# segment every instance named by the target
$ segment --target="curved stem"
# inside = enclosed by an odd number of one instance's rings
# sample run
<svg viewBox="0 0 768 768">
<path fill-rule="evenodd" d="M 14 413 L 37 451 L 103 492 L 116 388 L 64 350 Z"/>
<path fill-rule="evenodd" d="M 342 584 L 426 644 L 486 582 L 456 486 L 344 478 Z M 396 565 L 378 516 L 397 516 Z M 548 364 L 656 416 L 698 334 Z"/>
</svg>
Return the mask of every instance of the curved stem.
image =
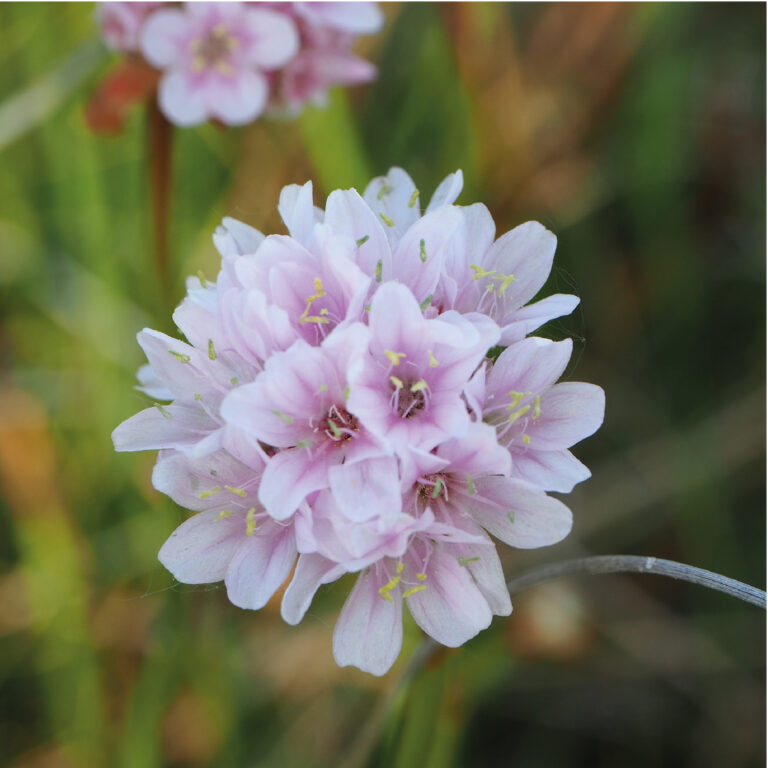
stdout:
<svg viewBox="0 0 768 768">
<path fill-rule="evenodd" d="M 627 555 L 610 555 L 575 559 L 547 565 L 534 569 L 511 580 L 507 584 L 510 594 L 514 594 L 530 586 L 562 576 L 583 573 L 596 574 L 630 572 L 635 573 L 650 573 L 686 581 L 719 591 L 765 609 L 766 605 L 766 593 L 762 590 L 713 572 L 674 561 L 650 557 Z"/>
</svg>

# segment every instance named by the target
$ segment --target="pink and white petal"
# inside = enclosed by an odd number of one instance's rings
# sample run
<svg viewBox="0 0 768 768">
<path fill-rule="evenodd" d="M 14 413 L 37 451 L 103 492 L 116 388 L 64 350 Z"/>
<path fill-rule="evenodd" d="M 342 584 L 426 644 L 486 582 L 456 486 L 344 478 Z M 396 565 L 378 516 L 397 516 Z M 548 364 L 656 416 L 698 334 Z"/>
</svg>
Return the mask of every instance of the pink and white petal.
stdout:
<svg viewBox="0 0 768 768">
<path fill-rule="evenodd" d="M 214 244 L 222 257 L 255 254 L 260 244 L 264 241 L 265 237 L 260 231 L 231 217 L 223 217 L 221 225 L 217 227 L 213 237 Z"/>
<path fill-rule="evenodd" d="M 508 400 L 510 390 L 537 394 L 546 390 L 561 376 L 570 358 L 572 350 L 572 341 L 568 339 L 558 342 L 536 337 L 531 337 L 515 343 L 502 352 L 488 373 L 486 392 L 486 406 L 499 404 Z"/>
<path fill-rule="evenodd" d="M 145 364 L 138 369 L 137 374 L 137 378 L 140 384 L 134 388 L 143 392 L 155 400 L 169 401 L 173 399 L 173 394 L 167 387 L 154 370 L 151 365 Z"/>
<path fill-rule="evenodd" d="M 156 11 L 148 18 L 141 31 L 140 43 L 143 56 L 151 65 L 158 69 L 164 69 L 183 59 L 185 52 L 185 43 L 189 29 L 189 21 L 187 15 L 181 10 L 170 8 Z"/>
<path fill-rule="evenodd" d="M 344 569 L 334 562 L 316 554 L 300 554 L 293 577 L 284 594 L 281 605 L 281 616 L 286 623 L 296 625 L 302 620 L 320 586 L 336 580 L 344 573 Z"/>
<path fill-rule="evenodd" d="M 333 654 L 338 665 L 342 667 L 351 665 L 376 676 L 384 675 L 395 662 L 402 646 L 402 599 L 397 588 L 389 593 L 391 600 L 386 599 L 377 591 L 385 583 L 376 579 L 374 575 L 375 568 L 362 572 L 343 607 L 335 628 L 333 638 Z"/>
<path fill-rule="evenodd" d="M 392 247 L 415 222 L 420 219 L 419 195 L 414 182 L 402 168 L 392 167 L 386 176 L 376 177 L 367 186 L 363 196 L 364 200 L 374 213 L 384 224 L 384 230 Z"/>
<path fill-rule="evenodd" d="M 178 581 L 188 584 L 200 584 L 218 582 L 224 578 L 230 563 L 246 535 L 244 515 L 236 512 L 228 517 L 220 517 L 215 509 L 195 514 L 175 530 L 161 548 L 158 557 L 160 561 L 173 575 Z"/>
<path fill-rule="evenodd" d="M 173 405 L 157 406 L 141 411 L 120 424 L 112 433 L 112 439 L 116 451 L 139 451 L 169 448 L 183 450 L 188 450 L 219 427 L 202 409 L 190 406 Z"/>
<path fill-rule="evenodd" d="M 495 270 L 502 275 L 514 275 L 515 281 L 511 283 L 504 295 L 504 304 L 510 308 L 520 307 L 531 299 L 545 283 L 551 269 L 557 242 L 555 235 L 537 222 L 532 221 L 520 225 L 500 237 L 486 254 L 487 270 Z"/>
<path fill-rule="evenodd" d="M 534 484 L 547 491 L 553 491 L 561 493 L 570 493 L 575 485 L 587 479 L 591 476 L 590 470 L 567 450 L 559 451 L 530 451 L 512 454 L 513 462 L 512 475 Z"/>
<path fill-rule="evenodd" d="M 474 422 L 469 425 L 464 438 L 450 440 L 437 447 L 437 453 L 440 458 L 450 461 L 447 472 L 460 478 L 473 478 L 488 475 L 508 475 L 511 469 L 511 458 L 508 450 L 497 443 L 495 428 L 488 424 Z"/>
<path fill-rule="evenodd" d="M 160 108 L 170 122 L 180 126 L 191 126 L 204 122 L 209 116 L 206 100 L 206 90 L 197 85 L 187 72 L 181 69 L 166 71 L 159 84 L 158 101 Z"/>
<path fill-rule="evenodd" d="M 299 35 L 293 20 L 286 14 L 250 6 L 239 22 L 249 39 L 245 56 L 250 63 L 262 69 L 269 70 L 283 66 L 295 56 L 299 49 Z"/>
<path fill-rule="evenodd" d="M 225 576 L 228 599 L 238 607 L 255 610 L 262 608 L 288 577 L 296 560 L 297 552 L 292 526 L 281 527 L 272 525 L 269 531 L 261 532 L 258 528 L 253 536 L 244 536 L 237 551 L 232 558 Z"/>
<path fill-rule="evenodd" d="M 230 77 L 221 77 L 215 87 L 207 88 L 208 100 L 208 110 L 210 114 L 228 125 L 242 125 L 251 122 L 263 112 L 266 106 L 268 94 L 268 86 L 266 78 L 259 72 L 248 70 L 243 70 Z"/>
<path fill-rule="evenodd" d="M 452 205 L 458 197 L 463 187 L 463 174 L 461 170 L 457 171 L 447 176 L 439 185 L 435 191 L 425 211 L 427 213 L 445 205 Z"/>
<path fill-rule="evenodd" d="M 511 313 L 512 320 L 502 326 L 502 333 L 500 344 L 506 346 L 520 340 L 550 320 L 570 314 L 578 304 L 580 300 L 578 297 L 564 294 L 555 294 L 532 304 L 523 307 Z"/>
<path fill-rule="evenodd" d="M 541 415 L 529 429 L 531 449 L 548 451 L 565 449 L 582 440 L 595 432 L 603 422 L 605 407 L 605 394 L 601 388 L 593 384 L 577 382 L 562 382 L 555 385 L 541 396 Z"/>
<path fill-rule="evenodd" d="M 458 208 L 451 206 L 443 206 L 423 216 L 407 230 L 394 248 L 393 257 L 393 277 L 410 289 L 419 304 L 434 292 L 441 274 L 445 257 L 452 250 L 464 246 L 464 219 Z"/>
<path fill-rule="evenodd" d="M 383 520 L 400 518 L 402 499 L 400 493 L 397 460 L 393 457 L 379 457 L 352 463 L 348 462 L 331 467 L 328 471 L 329 484 L 340 510 L 349 520 L 361 522 L 375 518 Z"/>
<path fill-rule="evenodd" d="M 558 500 L 548 496 L 537 487 L 519 480 L 495 477 L 476 479 L 476 495 L 466 501 L 466 510 L 475 521 L 497 538 L 511 546 L 528 549 L 552 545 L 566 537 L 572 528 L 572 515 L 570 510 Z"/>
<path fill-rule="evenodd" d="M 312 182 L 308 181 L 302 186 L 294 184 L 285 186 L 281 191 L 278 206 L 279 213 L 291 236 L 301 244 L 305 246 L 310 246 L 314 243 L 313 232 L 316 219 L 313 201 L 313 189 Z"/>
<path fill-rule="evenodd" d="M 490 625 L 493 615 L 487 601 L 474 583 L 470 574 L 465 567 L 460 566 L 450 547 L 437 545 L 434 549 L 429 562 L 428 577 L 424 583 L 426 589 L 407 597 L 408 607 L 416 623 L 428 634 L 440 643 L 449 647 L 458 647 Z"/>
<path fill-rule="evenodd" d="M 384 16 L 377 2 L 300 2 L 292 4 L 296 11 L 302 18 L 314 25 L 329 27 L 349 34 L 358 35 L 372 34 L 380 30 L 384 22 Z"/>
<path fill-rule="evenodd" d="M 407 353 L 409 349 L 423 353 L 423 345 L 431 339 L 430 327 L 424 319 L 417 301 L 408 287 L 396 282 L 388 282 L 380 286 L 373 297 L 369 314 L 369 325 L 373 339 L 382 349 Z"/>
<path fill-rule="evenodd" d="M 333 191 L 328 197 L 325 210 L 325 222 L 334 233 L 346 236 L 357 242 L 366 241 L 357 247 L 357 263 L 366 274 L 372 277 L 378 274 L 377 264 L 381 262 L 381 276 L 384 281 L 391 278 L 391 253 L 387 237 L 381 223 L 355 189 Z"/>
<path fill-rule="evenodd" d="M 276 520 L 285 520 L 293 514 L 309 493 L 329 487 L 328 470 L 337 461 L 331 453 L 313 455 L 306 448 L 294 448 L 279 452 L 268 461 L 259 490 L 259 499 L 269 514 Z"/>
</svg>

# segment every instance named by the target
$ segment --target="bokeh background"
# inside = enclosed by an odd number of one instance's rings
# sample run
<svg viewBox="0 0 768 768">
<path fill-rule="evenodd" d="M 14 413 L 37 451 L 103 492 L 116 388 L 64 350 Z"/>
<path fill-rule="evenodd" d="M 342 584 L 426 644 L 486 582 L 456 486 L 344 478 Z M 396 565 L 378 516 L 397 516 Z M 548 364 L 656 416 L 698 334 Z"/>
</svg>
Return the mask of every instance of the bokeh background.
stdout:
<svg viewBox="0 0 768 768">
<path fill-rule="evenodd" d="M 567 499 L 575 514 L 574 534 L 555 548 L 533 552 L 504 551 L 506 573 L 585 553 L 633 553 L 681 560 L 765 587 L 765 4 L 386 4 L 387 28 L 360 48 L 381 67 L 378 83 L 334 95 L 327 111 L 310 110 L 296 122 L 262 121 L 240 130 L 205 127 L 174 132 L 168 292 L 156 280 L 145 110 L 134 111 L 122 136 L 106 139 L 87 132 L 83 105 L 114 61 L 97 40 L 91 4 L 2 4 L 0 8 L 0 722 L 0 764 L 14 768 L 315 767 L 655 766 L 737 768 L 765 764 L 764 612 L 696 587 L 650 576 L 565 578 L 519 595 L 514 613 L 458 651 L 443 651 L 404 680 L 408 659 L 421 642 L 417 628 L 407 625 L 405 650 L 394 671 L 380 680 L 333 664 L 330 633 L 348 583 L 325 588 L 298 629 L 281 623 L 277 600 L 257 614 L 230 606 L 222 588 L 179 586 L 155 559 L 158 548 L 185 514 L 150 488 L 152 455 L 114 454 L 109 435 L 116 424 L 142 407 L 143 397 L 132 388 L 141 357 L 134 334 L 145 325 L 170 331 L 170 307 L 182 297 L 184 275 L 218 270 L 210 235 L 222 215 L 233 215 L 267 232 L 283 232 L 275 207 L 281 185 L 313 179 L 318 203 L 335 187 L 361 186 L 393 164 L 405 167 L 425 192 L 459 166 L 467 179 L 460 203 L 486 202 L 501 232 L 531 217 L 542 221 L 560 237 L 556 265 L 546 290 L 578 293 L 583 302 L 572 317 L 550 324 L 543 333 L 577 342 L 568 377 L 602 384 L 608 403 L 604 428 L 575 450 L 594 475 Z"/>
</svg>

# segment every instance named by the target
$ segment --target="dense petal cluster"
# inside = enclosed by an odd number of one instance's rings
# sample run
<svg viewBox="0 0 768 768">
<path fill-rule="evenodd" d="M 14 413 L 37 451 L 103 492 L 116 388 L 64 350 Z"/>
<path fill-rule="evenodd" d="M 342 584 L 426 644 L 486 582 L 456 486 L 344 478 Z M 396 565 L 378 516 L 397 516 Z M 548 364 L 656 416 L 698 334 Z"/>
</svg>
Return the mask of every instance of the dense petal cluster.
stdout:
<svg viewBox="0 0 768 768">
<path fill-rule="evenodd" d="M 142 59 L 161 73 L 158 89 L 158 104 L 168 119 L 178 125 L 189 126 L 211 119 L 234 126 L 251 122 L 267 109 L 295 114 L 307 103 L 323 105 L 329 86 L 336 84 L 349 85 L 371 81 L 377 73 L 373 65 L 350 52 L 358 36 L 378 32 L 384 19 L 376 2 L 215 3 L 195 2 L 183 4 L 110 2 L 100 4 L 97 15 L 103 37 L 113 49 Z"/>
<path fill-rule="evenodd" d="M 525 336 L 548 320 L 572 311 L 578 299 L 560 294 L 530 304 L 551 271 L 556 237 L 539 224 L 529 221 L 496 239 L 493 220 L 484 205 L 455 206 L 462 184 L 461 171 L 446 178 L 422 213 L 419 192 L 405 171 L 395 167 L 360 194 L 353 189 L 332 191 L 323 210 L 314 206 L 311 183 L 283 188 L 278 207 L 289 234 L 268 236 L 228 218 L 213 236 L 223 261 L 216 283 L 194 278 L 173 318 L 187 342 L 145 329 L 138 337 L 149 363 L 140 370 L 140 389 L 159 402 L 122 423 L 112 435 L 117 450 L 160 449 L 153 485 L 196 514 L 181 525 L 161 548 L 160 561 L 183 583 L 225 582 L 230 600 L 243 608 L 259 609 L 293 573 L 282 599 L 282 617 L 293 625 L 302 619 L 319 587 L 349 573 L 360 574 L 338 620 L 333 640 L 336 661 L 379 675 L 390 669 L 401 648 L 403 606 L 426 633 L 447 646 L 458 646 L 489 625 L 493 615 L 508 615 L 512 608 L 492 536 L 514 547 L 531 548 L 559 542 L 571 529 L 571 511 L 546 491 L 566 492 L 590 473 L 567 449 L 595 431 L 603 420 L 604 395 L 597 385 L 559 382 L 571 354 L 571 342 Z"/>
</svg>

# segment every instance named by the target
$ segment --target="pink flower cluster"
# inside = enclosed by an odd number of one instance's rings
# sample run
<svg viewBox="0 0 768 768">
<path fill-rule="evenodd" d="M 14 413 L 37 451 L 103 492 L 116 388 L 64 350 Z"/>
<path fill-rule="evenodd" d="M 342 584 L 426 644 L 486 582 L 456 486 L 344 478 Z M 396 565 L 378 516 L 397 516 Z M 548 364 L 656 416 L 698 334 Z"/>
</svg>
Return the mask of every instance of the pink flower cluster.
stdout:
<svg viewBox="0 0 768 768">
<path fill-rule="evenodd" d="M 159 558 L 180 582 L 195 584 L 224 580 L 230 601 L 243 608 L 260 609 L 292 574 L 282 599 L 282 617 L 293 625 L 302 619 L 319 587 L 349 573 L 360 574 L 336 624 L 333 642 L 336 661 L 380 676 L 390 668 L 401 649 L 403 605 L 426 633 L 447 646 L 459 646 L 512 608 L 492 536 L 514 547 L 534 548 L 559 542 L 571 529 L 570 509 L 545 491 L 568 492 L 590 472 L 567 450 L 602 424 L 605 398 L 599 386 L 573 382 L 556 383 L 570 359 L 572 343 L 525 336 L 548 320 L 572 312 L 579 299 L 559 294 L 529 304 L 550 273 L 557 238 L 540 224 L 528 221 L 496 239 L 494 222 L 485 205 L 454 206 L 463 183 L 460 170 L 444 180 L 422 213 L 419 192 L 405 171 L 395 168 L 371 182 L 362 197 L 353 189 L 332 191 L 323 210 L 314 206 L 311 183 L 283 188 L 278 208 L 290 234 L 266 236 L 230 218 L 213 235 L 223 263 L 215 283 L 193 278 L 174 318 L 187 343 L 147 329 L 137 337 L 150 363 L 140 371 L 142 390 L 159 402 L 127 420 L 112 433 L 116 450 L 161 449 L 152 480 L 156 488 L 196 514 L 181 525 L 162 547 Z M 499 345 L 506 347 L 492 363 L 489 353 Z"/>
<path fill-rule="evenodd" d="M 162 72 L 158 94 L 159 106 L 170 121 L 183 126 L 198 124 L 212 118 L 231 125 L 249 123 L 269 108 L 297 113 L 306 103 L 323 104 L 331 84 L 350 85 L 370 81 L 377 75 L 374 65 L 350 53 L 357 36 L 377 32 L 384 20 L 376 2 L 213 3 L 195 2 L 180 5 L 152 2 L 109 2 L 100 4 L 98 17 L 104 39 L 113 49 L 130 54 L 140 54 L 151 65 Z"/>
</svg>

